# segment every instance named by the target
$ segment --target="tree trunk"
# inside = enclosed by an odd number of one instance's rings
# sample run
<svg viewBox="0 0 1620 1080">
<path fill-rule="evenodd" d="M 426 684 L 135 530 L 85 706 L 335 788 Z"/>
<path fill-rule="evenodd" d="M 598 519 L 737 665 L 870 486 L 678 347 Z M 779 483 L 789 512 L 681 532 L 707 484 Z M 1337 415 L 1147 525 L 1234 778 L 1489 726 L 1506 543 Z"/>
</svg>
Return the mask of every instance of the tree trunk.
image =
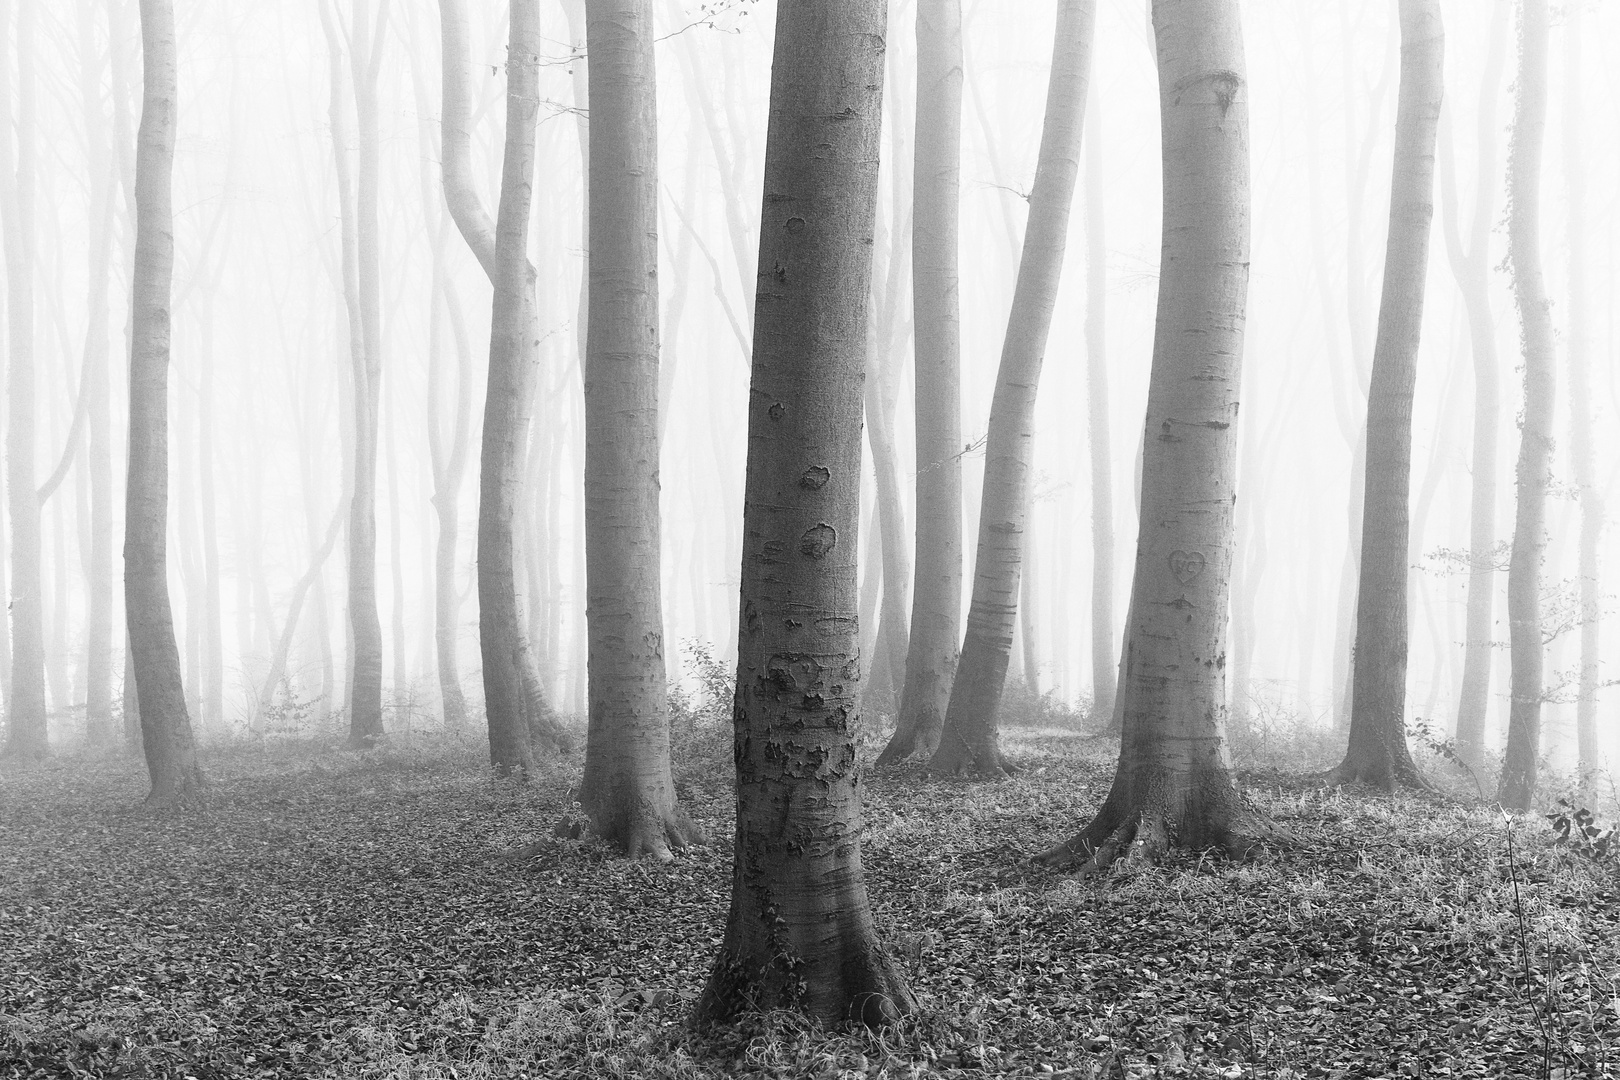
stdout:
<svg viewBox="0 0 1620 1080">
<path fill-rule="evenodd" d="M 458 644 L 461 603 L 457 580 L 459 537 L 459 501 L 468 452 L 473 378 L 472 357 L 458 296 L 440 260 L 435 262 L 436 292 L 435 312 L 444 311 L 450 323 L 455 360 L 454 410 L 448 449 L 437 436 L 432 441 L 432 457 L 435 463 L 433 503 L 439 526 L 434 555 L 434 640 L 444 725 L 450 731 L 464 731 L 468 722 L 467 709 L 459 675 Z M 432 345 L 430 357 L 434 372 L 438 370 L 439 345 Z M 438 430 L 435 416 L 433 430 Z"/>
<path fill-rule="evenodd" d="M 1597 726 L 1602 600 L 1598 553 L 1604 525 L 1604 504 L 1594 471 L 1592 437 L 1590 358 L 1591 335 L 1586 282 L 1586 230 L 1585 165 L 1582 148 L 1586 134 L 1582 127 L 1580 78 L 1581 66 L 1581 6 L 1572 3 L 1566 10 L 1564 80 L 1564 145 L 1568 208 L 1568 285 L 1569 291 L 1568 362 L 1570 386 L 1571 459 L 1581 515 L 1578 564 L 1580 612 L 1580 648 L 1576 708 L 1578 770 L 1583 780 L 1602 765 Z"/>
<path fill-rule="evenodd" d="M 0 139 L 0 223 L 6 263 L 9 360 L 7 382 L 7 491 L 10 531 L 11 581 L 8 602 L 11 624 L 11 678 L 4 755 L 29 760 L 42 760 L 48 751 L 44 656 L 43 595 L 39 501 L 36 494 L 35 461 L 36 368 L 34 354 L 34 261 L 35 129 L 34 27 L 38 4 L 25 1 L 19 5 L 16 26 L 17 88 L 14 119 L 11 99 L 10 51 L 4 27 L 0 29 L 0 99 L 3 103 L 5 137 Z M 10 10 L 0 11 L 0 21 L 9 26 Z M 10 129 L 15 124 L 16 149 L 13 155 Z"/>
<path fill-rule="evenodd" d="M 919 0 L 916 19 L 917 101 L 912 210 L 913 315 L 915 327 L 916 511 L 915 574 L 904 684 L 896 732 L 878 760 L 879 766 L 917 754 L 932 755 L 938 746 L 956 669 L 959 644 L 962 573 L 961 409 L 960 404 L 959 218 L 963 60 L 960 0 Z"/>
<path fill-rule="evenodd" d="M 129 456 L 125 516 L 125 600 L 144 751 L 152 786 L 147 803 L 156 806 L 180 805 L 196 799 L 202 783 L 184 692 L 167 582 L 166 557 L 168 442 L 167 378 L 170 361 L 170 302 L 174 259 L 171 185 L 177 108 L 177 57 L 172 0 L 140 0 L 144 87 L 136 166 L 136 244 L 132 304 L 134 330 L 130 366 Z"/>
<path fill-rule="evenodd" d="M 1488 242 L 1494 218 L 1497 174 L 1495 105 L 1504 61 L 1507 5 L 1496 4 L 1476 123 L 1476 183 L 1467 250 L 1463 245 L 1455 180 L 1446 128 L 1442 125 L 1440 155 L 1442 192 L 1447 209 L 1443 221 L 1448 260 L 1466 307 L 1474 367 L 1474 403 L 1471 459 L 1470 532 L 1464 665 L 1458 707 L 1455 738 L 1458 757 L 1477 769 L 1482 763 L 1491 674 L 1495 653 L 1492 638 L 1496 581 L 1496 513 L 1499 386 L 1496 335 L 1489 290 L 1491 267 Z"/>
<path fill-rule="evenodd" d="M 1352 679 L 1352 706 L 1348 748 L 1344 761 L 1327 776 L 1330 784 L 1363 782 L 1389 791 L 1396 786 L 1427 787 L 1409 753 L 1405 731 L 1408 612 L 1412 408 L 1434 204 L 1434 161 L 1443 87 L 1444 35 L 1438 0 L 1399 0 L 1402 52 L 1389 223 L 1380 315 L 1368 396 L 1364 509 Z"/>
<path fill-rule="evenodd" d="M 965 640 L 938 747 L 928 766 L 932 773 L 990 775 L 1011 771 L 1000 753 L 997 732 L 999 705 L 1009 661 L 1020 586 L 1020 572 L 1032 477 L 1036 390 L 1058 287 L 1079 160 L 1095 15 L 1094 0 L 1059 0 L 1043 130 L 1021 260 L 989 420 L 972 597 Z"/>
<path fill-rule="evenodd" d="M 1120 693 L 1124 723 L 1119 764 L 1111 791 L 1094 820 L 1076 836 L 1044 853 L 1042 860 L 1059 867 L 1103 868 L 1121 854 L 1151 858 L 1171 847 L 1221 847 L 1233 855 L 1245 855 L 1273 830 L 1245 804 L 1236 788 L 1224 737 L 1226 627 L 1233 552 L 1237 414 L 1249 254 L 1249 198 L 1246 88 L 1238 0 L 1153 0 L 1161 102 L 1164 207 L 1160 286 L 1147 414 L 1140 531 Z"/>
<path fill-rule="evenodd" d="M 651 0 L 587 0 L 586 13 L 592 127 L 588 163 L 590 243 L 586 366 L 584 376 L 589 727 L 580 800 L 597 833 L 634 859 L 645 853 L 662 862 L 672 858 L 670 849 L 702 841 L 702 833 L 677 803 L 671 774 L 661 587 L 659 499 L 659 351 L 656 109 Z"/>
<path fill-rule="evenodd" d="M 1112 501 L 1113 494 L 1106 316 L 1107 299 L 1106 224 L 1103 189 L 1100 97 L 1089 94 L 1084 151 L 1087 258 L 1087 296 L 1084 328 L 1087 362 L 1088 424 L 1091 489 L 1091 527 L 1093 551 L 1091 625 L 1093 692 L 1093 717 L 1113 715 L 1116 690 L 1113 614 L 1115 544 Z"/>
<path fill-rule="evenodd" d="M 861 795 L 855 744 L 860 677 L 856 622 L 861 400 L 878 172 L 885 3 L 880 0 L 833 0 L 820 4 L 785 4 L 778 10 L 767 145 L 751 389 L 735 721 L 738 803 L 731 905 L 725 938 L 696 1011 L 699 1022 L 722 1021 L 746 1010 L 793 1008 L 822 1021 L 889 1022 L 915 1009 L 914 997 L 877 939 L 860 863 Z"/>
<path fill-rule="evenodd" d="M 1516 474 L 1517 504 L 1508 581 L 1511 664 L 1510 721 L 1498 799 L 1507 809 L 1528 810 L 1536 791 L 1543 697 L 1544 632 L 1540 609 L 1542 566 L 1547 545 L 1545 507 L 1553 447 L 1552 420 L 1555 383 L 1553 330 L 1540 255 L 1540 177 L 1547 94 L 1548 0 L 1521 0 L 1519 32 L 1520 67 L 1508 169 L 1508 259 L 1520 321 L 1524 369 L 1524 406 Z"/>
</svg>

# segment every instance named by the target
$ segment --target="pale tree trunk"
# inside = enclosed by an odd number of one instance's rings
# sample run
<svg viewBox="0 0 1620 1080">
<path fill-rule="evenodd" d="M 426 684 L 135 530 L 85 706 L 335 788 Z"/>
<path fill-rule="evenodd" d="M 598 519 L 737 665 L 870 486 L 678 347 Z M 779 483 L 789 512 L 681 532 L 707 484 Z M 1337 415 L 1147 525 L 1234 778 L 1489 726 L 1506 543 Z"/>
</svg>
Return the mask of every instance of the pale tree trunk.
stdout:
<svg viewBox="0 0 1620 1080">
<path fill-rule="evenodd" d="M 589 270 L 587 341 L 584 386 L 589 728 L 580 800 L 595 832 L 634 859 L 643 854 L 668 862 L 673 849 L 702 841 L 702 835 L 676 800 L 670 766 L 660 562 L 658 396 L 659 359 L 657 145 L 652 0 L 586 0 L 586 22 L 592 127 L 588 158 Z"/>
<path fill-rule="evenodd" d="M 41 568 L 40 506 L 35 487 L 35 416 L 34 265 L 35 127 L 34 30 L 38 0 L 20 0 L 16 23 L 17 94 L 12 104 L 9 29 L 11 3 L 0 8 L 0 118 L 5 135 L 0 140 L 0 222 L 6 264 L 8 341 L 6 475 L 10 533 L 10 591 L 7 601 L 11 624 L 11 674 L 4 755 L 29 760 L 43 759 L 48 751 L 44 658 L 43 583 Z M 14 153 L 10 131 L 14 123 L 17 136 Z"/>
<path fill-rule="evenodd" d="M 167 380 L 170 357 L 170 304 L 174 258 L 171 184 L 177 107 L 177 55 L 172 0 L 140 0 L 140 18 L 144 72 L 143 104 L 137 144 L 136 185 L 136 243 L 132 309 L 134 331 L 130 367 L 129 457 L 125 519 L 125 600 L 144 751 L 152 785 L 147 803 L 166 807 L 195 800 L 202 783 L 182 682 L 166 576 L 168 433 Z"/>
<path fill-rule="evenodd" d="M 1365 489 L 1353 658 L 1351 721 L 1346 759 L 1328 775 L 1330 784 L 1361 782 L 1388 790 L 1398 786 L 1427 787 L 1410 756 L 1405 729 L 1409 615 L 1408 596 L 1412 414 L 1434 199 L 1434 165 L 1443 87 L 1444 35 L 1438 0 L 1399 0 L 1402 50 L 1390 211 L 1380 314 L 1367 402 Z"/>
<path fill-rule="evenodd" d="M 1088 430 L 1091 488 L 1091 529 L 1093 552 L 1091 620 L 1091 651 L 1093 682 L 1093 717 L 1113 716 L 1116 688 L 1114 629 L 1114 570 L 1115 550 L 1106 314 L 1107 303 L 1106 224 L 1103 184 L 1100 96 L 1088 94 L 1088 111 L 1084 143 L 1084 188 L 1087 250 L 1086 307 L 1084 329 L 1087 360 Z"/>
<path fill-rule="evenodd" d="M 1455 732 L 1456 751 L 1462 760 L 1477 769 L 1482 760 L 1494 650 L 1492 635 L 1496 581 L 1496 515 L 1499 385 L 1496 334 L 1488 287 L 1492 270 L 1489 248 L 1497 179 L 1495 106 L 1504 62 L 1507 4 L 1496 3 L 1485 71 L 1480 89 L 1476 125 L 1476 183 L 1466 251 L 1463 242 L 1448 130 L 1442 125 L 1440 153 L 1441 181 L 1446 213 L 1442 216 L 1448 260 L 1466 308 L 1474 368 L 1474 396 L 1471 471 L 1469 560 L 1464 661 Z"/>
<path fill-rule="evenodd" d="M 914 1010 L 916 1001 L 876 936 L 861 864 L 861 796 L 855 742 L 860 671 L 856 625 L 861 403 L 878 170 L 885 5 L 881 0 L 831 0 L 827 3 L 784 5 L 778 10 L 767 143 L 751 388 L 735 720 L 738 805 L 730 912 L 724 940 L 695 1013 L 700 1023 L 724 1020 L 744 1011 L 792 1008 L 824 1022 L 886 1023 Z"/>
<path fill-rule="evenodd" d="M 1042 860 L 1057 866 L 1103 867 L 1122 854 L 1152 859 L 1172 847 L 1218 847 L 1243 856 L 1273 830 L 1246 805 L 1236 788 L 1224 736 L 1226 627 L 1233 550 L 1238 398 L 1249 259 L 1249 210 L 1247 93 L 1238 0 L 1153 0 L 1160 89 L 1163 174 L 1163 239 L 1155 339 L 1146 419 L 1141 522 L 1120 692 L 1124 722 L 1119 763 L 1111 791 L 1096 817 L 1079 834 L 1043 853 Z"/>
<path fill-rule="evenodd" d="M 1510 720 L 1498 799 L 1507 809 L 1528 810 L 1536 791 L 1544 683 L 1544 634 L 1540 608 L 1543 562 L 1547 545 L 1545 506 L 1553 446 L 1552 425 L 1555 383 L 1553 330 L 1540 255 L 1540 211 L 1541 165 L 1547 94 L 1548 0 L 1520 0 L 1519 71 L 1508 167 L 1508 259 L 1520 321 L 1524 372 L 1524 404 L 1516 478 L 1517 505 L 1509 568 L 1508 594 L 1511 661 Z"/>
<path fill-rule="evenodd" d="M 1594 471 L 1592 437 L 1590 357 L 1591 337 L 1586 280 L 1586 230 L 1585 165 L 1581 148 L 1587 135 L 1582 126 L 1580 77 L 1581 69 L 1581 6 L 1573 3 L 1566 9 L 1564 65 L 1564 144 L 1568 215 L 1569 305 L 1568 350 L 1571 456 L 1581 515 L 1579 539 L 1580 641 L 1576 720 L 1579 773 L 1584 779 L 1601 766 L 1597 724 L 1602 603 L 1598 554 L 1604 523 L 1604 504 Z"/>
<path fill-rule="evenodd" d="M 1034 415 L 1037 385 L 1056 299 L 1079 160 L 1095 15 L 1094 0 L 1059 0 L 1043 129 L 1021 259 L 990 411 L 972 595 L 962 653 L 950 697 L 940 741 L 928 767 L 932 773 L 994 775 L 1011 771 L 1000 751 L 997 733 L 999 705 L 1009 661 L 1020 586 L 1020 573 L 1033 471 Z"/>
<path fill-rule="evenodd" d="M 960 162 L 963 67 L 960 0 L 919 0 L 916 17 L 917 91 L 912 223 L 912 290 L 915 331 L 916 507 L 915 573 L 905 677 L 897 730 L 877 762 L 881 765 L 917 754 L 931 755 L 938 745 L 955 673 L 959 646 L 962 569 L 959 245 Z"/>
</svg>

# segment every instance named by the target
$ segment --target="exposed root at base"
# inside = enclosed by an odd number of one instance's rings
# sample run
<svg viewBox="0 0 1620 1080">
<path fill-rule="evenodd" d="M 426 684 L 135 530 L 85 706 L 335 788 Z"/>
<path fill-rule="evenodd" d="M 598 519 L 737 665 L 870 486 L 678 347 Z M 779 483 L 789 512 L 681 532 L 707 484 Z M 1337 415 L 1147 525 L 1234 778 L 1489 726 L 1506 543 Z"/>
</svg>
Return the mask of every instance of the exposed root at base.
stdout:
<svg viewBox="0 0 1620 1080">
<path fill-rule="evenodd" d="M 1410 769 L 1389 765 L 1377 768 L 1368 768 L 1355 765 L 1348 759 L 1317 778 L 1321 786 L 1331 788 L 1347 786 L 1358 783 L 1386 793 L 1392 793 L 1399 789 L 1419 791 L 1434 791 L 1434 786 L 1413 765 Z"/>
<path fill-rule="evenodd" d="M 1122 859 L 1129 864 L 1156 864 L 1174 848 L 1181 845 L 1160 812 L 1140 811 L 1098 838 L 1099 822 L 1095 821 L 1078 835 L 1032 857 L 1031 861 L 1061 871 L 1076 871 L 1081 878 L 1100 874 Z M 1279 828 L 1257 814 L 1247 813 L 1215 831 L 1212 841 L 1199 846 L 1217 849 L 1234 861 L 1245 861 L 1254 856 L 1263 846 L 1287 844 L 1287 837 Z"/>
<path fill-rule="evenodd" d="M 693 821 L 682 807 L 677 804 L 667 816 L 638 815 L 633 819 L 621 819 L 618 829 L 604 831 L 597 828 L 586 814 L 576 812 L 566 813 L 553 829 L 553 836 L 573 840 L 599 839 L 611 844 L 631 860 L 648 857 L 659 863 L 673 862 L 675 851 L 688 847 L 705 846 L 707 841 L 703 829 Z"/>
<path fill-rule="evenodd" d="M 938 748 L 938 734 L 934 733 L 932 738 L 916 724 L 898 727 L 874 763 L 874 768 L 884 768 L 902 763 L 913 758 L 930 758 Z"/>
</svg>

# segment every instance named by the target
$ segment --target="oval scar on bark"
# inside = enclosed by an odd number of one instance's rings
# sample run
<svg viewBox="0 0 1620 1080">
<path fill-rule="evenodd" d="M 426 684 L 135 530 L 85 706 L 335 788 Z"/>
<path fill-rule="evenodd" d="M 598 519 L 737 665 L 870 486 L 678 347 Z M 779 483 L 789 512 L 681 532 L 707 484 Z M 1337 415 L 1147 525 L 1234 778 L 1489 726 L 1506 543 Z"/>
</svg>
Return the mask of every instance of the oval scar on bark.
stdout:
<svg viewBox="0 0 1620 1080">
<path fill-rule="evenodd" d="M 823 522 L 811 527 L 802 535 L 799 545 L 800 552 L 812 558 L 821 559 L 836 546 L 837 538 L 836 529 Z"/>
<path fill-rule="evenodd" d="M 817 465 L 806 469 L 799 481 L 799 486 L 809 490 L 817 490 L 826 485 L 830 479 L 830 470 L 823 466 Z"/>
</svg>

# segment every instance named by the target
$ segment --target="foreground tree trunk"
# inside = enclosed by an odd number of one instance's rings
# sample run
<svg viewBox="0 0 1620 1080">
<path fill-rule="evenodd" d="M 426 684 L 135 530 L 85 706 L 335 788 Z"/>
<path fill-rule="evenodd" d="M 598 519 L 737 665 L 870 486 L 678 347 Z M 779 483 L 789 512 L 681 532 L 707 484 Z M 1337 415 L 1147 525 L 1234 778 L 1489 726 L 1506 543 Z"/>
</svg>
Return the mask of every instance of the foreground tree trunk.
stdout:
<svg viewBox="0 0 1620 1080">
<path fill-rule="evenodd" d="M 1405 729 L 1406 679 L 1408 656 L 1408 585 L 1412 408 L 1434 204 L 1434 165 L 1442 92 L 1444 35 L 1438 0 L 1399 0 L 1402 52 L 1390 212 L 1379 323 L 1368 395 L 1365 483 L 1353 664 L 1351 721 L 1346 759 L 1327 776 L 1330 784 L 1363 782 L 1389 791 L 1396 786 L 1427 787 L 1409 753 Z"/>
<path fill-rule="evenodd" d="M 1023 250 L 992 403 L 988 431 L 973 588 L 966 635 L 937 750 L 929 762 L 929 772 L 989 776 L 1011 771 L 1001 754 L 997 734 L 999 705 L 1009 663 L 1020 588 L 1020 575 L 1033 474 L 1034 410 L 1038 381 L 1060 277 L 1079 158 L 1095 16 L 1095 0 L 1059 0 L 1046 110 Z"/>
<path fill-rule="evenodd" d="M 1153 0 L 1161 102 L 1164 194 L 1161 273 L 1146 425 L 1141 520 L 1120 690 L 1123 726 L 1119 764 L 1111 791 L 1094 820 L 1081 833 L 1043 853 L 1041 860 L 1059 867 L 1102 868 L 1124 853 L 1151 859 L 1171 847 L 1218 847 L 1241 857 L 1274 831 L 1246 805 L 1235 785 L 1224 736 L 1226 631 L 1233 550 L 1237 418 L 1249 254 L 1249 205 L 1246 85 L 1238 0 Z"/>
<path fill-rule="evenodd" d="M 1498 798 L 1504 808 L 1528 810 L 1536 792 L 1543 697 L 1544 633 L 1539 605 L 1546 544 L 1545 506 L 1553 446 L 1552 423 L 1555 385 L 1553 328 L 1540 255 L 1540 177 L 1547 94 L 1548 0 L 1521 0 L 1519 32 L 1520 65 L 1508 170 L 1508 258 L 1520 320 L 1524 370 L 1524 405 L 1516 478 L 1517 505 L 1509 568 L 1508 596 L 1511 661 L 1511 688 L 1509 729 Z"/>
<path fill-rule="evenodd" d="M 587 749 L 580 799 L 595 832 L 635 859 L 644 853 L 667 862 L 673 849 L 702 841 L 702 833 L 676 801 L 670 765 L 660 566 L 658 395 L 659 355 L 656 111 L 651 0 L 587 0 L 586 11 L 592 131 L 589 146 L 589 294 L 584 395 L 586 428 L 585 489 L 589 702 Z"/>
<path fill-rule="evenodd" d="M 905 674 L 896 731 L 877 761 L 879 766 L 937 749 L 955 675 L 960 635 L 962 559 L 959 255 L 960 156 L 963 67 L 960 0 L 920 0 L 916 14 L 917 92 L 912 214 L 913 314 L 915 329 L 916 503 L 915 573 Z"/>
<path fill-rule="evenodd" d="M 171 192 L 177 101 L 177 58 L 172 0 L 140 0 L 140 17 L 144 71 L 143 107 L 137 140 L 136 185 L 136 244 L 132 298 L 133 339 L 130 366 L 129 454 L 125 519 L 125 601 L 138 695 L 142 742 L 152 786 L 147 803 L 164 807 L 193 801 L 202 783 L 185 697 L 167 583 L 166 554 L 168 451 L 167 377 L 170 360 L 170 306 L 174 255 Z"/>
<path fill-rule="evenodd" d="M 696 1011 L 699 1022 L 721 1021 L 747 1010 L 792 1008 L 825 1022 L 886 1023 L 914 1010 L 914 998 L 876 937 L 861 864 L 861 792 L 854 740 L 860 679 L 856 620 L 861 398 L 878 170 L 885 5 L 881 0 L 829 0 L 825 3 L 784 5 L 778 10 L 767 145 L 750 406 L 737 686 L 734 711 L 738 803 L 730 913 L 725 938 Z"/>
</svg>

